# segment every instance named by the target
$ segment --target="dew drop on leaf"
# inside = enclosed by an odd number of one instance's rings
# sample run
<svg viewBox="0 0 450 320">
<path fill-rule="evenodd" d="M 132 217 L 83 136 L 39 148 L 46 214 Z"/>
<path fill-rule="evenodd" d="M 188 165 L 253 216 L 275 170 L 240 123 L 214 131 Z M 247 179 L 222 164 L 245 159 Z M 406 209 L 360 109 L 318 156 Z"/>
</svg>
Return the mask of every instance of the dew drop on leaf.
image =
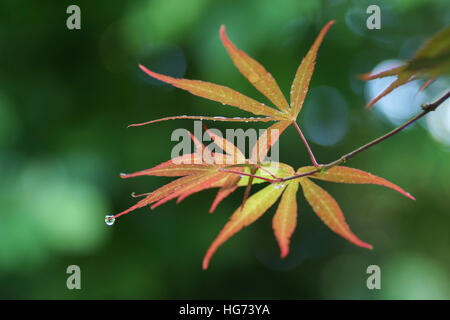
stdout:
<svg viewBox="0 0 450 320">
<path fill-rule="evenodd" d="M 105 221 L 106 225 L 111 226 L 114 224 L 115 220 L 114 216 L 112 215 L 106 215 L 105 217 Z"/>
<path fill-rule="evenodd" d="M 284 187 L 284 184 L 282 183 L 280 184 L 275 184 L 274 187 L 275 189 L 279 189 Z"/>
</svg>

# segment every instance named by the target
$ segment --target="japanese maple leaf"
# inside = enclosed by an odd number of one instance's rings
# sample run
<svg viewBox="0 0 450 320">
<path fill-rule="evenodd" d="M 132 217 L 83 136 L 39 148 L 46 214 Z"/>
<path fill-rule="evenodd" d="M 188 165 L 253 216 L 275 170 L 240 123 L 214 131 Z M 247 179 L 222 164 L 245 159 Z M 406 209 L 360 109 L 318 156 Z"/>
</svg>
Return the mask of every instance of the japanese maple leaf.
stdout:
<svg viewBox="0 0 450 320">
<path fill-rule="evenodd" d="M 297 212 L 298 208 L 296 195 L 300 185 L 303 190 L 304 197 L 318 217 L 334 232 L 356 245 L 368 249 L 372 249 L 371 245 L 361 240 L 351 231 L 337 202 L 329 193 L 310 180 L 318 179 L 332 182 L 358 184 L 375 184 L 387 187 L 399 192 L 409 198 L 416 200 L 411 195 L 391 182 L 361 170 L 342 166 L 337 166 L 309 176 L 277 183 L 272 183 L 250 197 L 243 209 L 239 208 L 234 212 L 229 221 L 224 227 L 208 249 L 203 261 L 203 269 L 207 269 L 211 258 L 219 246 L 243 228 L 253 223 L 259 218 L 281 197 L 280 202 L 273 218 L 273 230 L 281 251 L 281 258 L 286 257 L 289 251 L 290 239 L 297 225 Z M 302 167 L 296 173 L 311 172 L 315 167 Z"/>
<path fill-rule="evenodd" d="M 279 131 L 268 128 L 259 138 L 252 150 L 250 159 L 246 159 L 240 150 L 229 141 L 210 130 L 206 129 L 214 143 L 226 153 L 213 153 L 191 134 L 190 135 L 195 145 L 195 152 L 177 157 L 152 168 L 128 174 L 122 173 L 121 178 L 128 178 L 142 176 L 160 176 L 181 177 L 165 185 L 151 193 L 143 194 L 144 198 L 133 206 L 109 218 L 111 220 L 145 206 L 149 206 L 153 209 L 170 200 L 177 198 L 177 204 L 190 195 L 211 188 L 220 188 L 210 208 L 210 212 L 213 212 L 221 201 L 232 193 L 240 186 L 247 186 L 248 194 L 250 185 L 267 181 L 271 182 L 276 178 L 289 176 L 293 172 L 290 166 L 280 163 L 259 164 L 255 160 L 258 155 L 263 160 L 272 145 L 278 140 Z M 259 178 L 253 178 L 255 174 Z"/>
<path fill-rule="evenodd" d="M 208 82 L 184 79 L 178 79 L 151 71 L 143 65 L 138 65 L 145 73 L 154 78 L 182 89 L 186 90 L 195 95 L 222 103 L 222 104 L 237 107 L 245 111 L 264 117 L 236 118 L 197 116 L 173 116 L 131 125 L 132 126 L 139 126 L 166 120 L 179 119 L 195 119 L 221 121 L 248 122 L 265 121 L 277 121 L 276 127 L 282 132 L 291 124 L 295 125 L 305 144 L 307 143 L 296 122 L 297 117 L 301 109 L 308 91 L 309 83 L 313 73 L 318 49 L 327 31 L 334 22 L 334 20 L 327 23 L 318 36 L 298 68 L 290 90 L 290 105 L 286 100 L 274 78 L 262 65 L 237 48 L 227 37 L 225 30 L 225 26 L 221 25 L 220 37 L 234 64 L 253 86 L 270 100 L 276 108 L 269 107 L 230 88 Z M 313 164 L 317 165 L 314 159 Z M 309 155 L 313 157 L 311 151 Z"/>
<path fill-rule="evenodd" d="M 288 254 L 290 238 L 297 224 L 297 202 L 296 195 L 300 185 L 307 201 L 319 217 L 330 229 L 358 246 L 372 248 L 369 244 L 362 241 L 350 230 L 336 201 L 323 189 L 310 180 L 315 179 L 344 183 L 368 183 L 382 185 L 393 189 L 413 199 L 410 195 L 397 186 L 383 179 L 360 170 L 344 167 L 326 168 L 317 164 L 296 121 L 307 93 L 310 80 L 313 72 L 318 49 L 327 31 L 334 21 L 330 21 L 322 30 L 309 51 L 300 64 L 291 87 L 289 105 L 272 76 L 257 62 L 235 47 L 227 37 L 223 25 L 220 34 L 223 42 L 237 68 L 252 84 L 272 102 L 277 109 L 269 107 L 227 87 L 196 80 L 178 79 L 156 73 L 140 66 L 148 75 L 199 96 L 233 106 L 263 117 L 257 118 L 235 118 L 192 116 L 174 116 L 133 125 L 137 126 L 155 122 L 173 119 L 198 119 L 222 121 L 277 121 L 258 140 L 251 153 L 250 159 L 245 159 L 244 155 L 230 142 L 208 131 L 214 141 L 226 154 L 205 152 L 207 148 L 191 135 L 196 147 L 196 151 L 165 162 L 153 168 L 130 174 L 122 174 L 123 178 L 148 175 L 181 177 L 144 196 L 137 204 L 113 217 L 117 217 L 139 208 L 149 205 L 152 209 L 172 199 L 182 200 L 194 193 L 211 188 L 220 188 L 210 209 L 211 213 L 222 200 L 241 186 L 246 186 L 243 203 L 235 212 L 209 248 L 203 261 L 203 268 L 206 269 L 212 256 L 219 246 L 244 227 L 250 225 L 261 216 L 281 197 L 280 203 L 273 219 L 273 227 L 283 258 Z M 305 167 L 298 169 L 297 174 L 309 171 L 308 177 L 293 177 L 296 173 L 291 166 L 280 163 L 261 164 L 270 148 L 280 135 L 290 124 L 294 124 L 309 151 L 315 167 Z M 251 184 L 271 182 L 271 184 L 249 197 Z M 274 139 L 270 133 L 277 132 Z"/>
<path fill-rule="evenodd" d="M 426 80 L 419 90 L 421 90 L 428 86 L 436 77 L 450 74 L 450 27 L 446 27 L 445 29 L 439 32 L 426 42 L 424 46 L 419 49 L 411 60 L 402 65 L 376 74 L 366 73 L 359 77 L 364 80 L 369 80 L 381 78 L 389 76 L 397 76 L 396 80 L 389 85 L 386 89 L 367 104 L 366 108 L 371 108 L 375 103 L 398 87 L 416 79 L 425 78 Z"/>
</svg>

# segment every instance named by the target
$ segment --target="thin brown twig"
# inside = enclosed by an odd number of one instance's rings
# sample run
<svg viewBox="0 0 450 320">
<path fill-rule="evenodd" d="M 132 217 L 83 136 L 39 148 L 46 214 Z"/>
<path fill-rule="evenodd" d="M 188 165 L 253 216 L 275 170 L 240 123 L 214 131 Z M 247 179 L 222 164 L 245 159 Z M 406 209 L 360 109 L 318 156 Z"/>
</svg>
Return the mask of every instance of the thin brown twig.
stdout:
<svg viewBox="0 0 450 320">
<path fill-rule="evenodd" d="M 289 177 L 285 178 L 281 178 L 280 181 L 286 181 L 314 174 L 318 172 L 323 170 L 327 170 L 331 168 L 347 161 L 363 151 L 368 149 L 387 139 L 391 137 L 402 130 L 418 120 L 428 113 L 435 110 L 446 100 L 450 97 L 450 90 L 448 92 L 435 101 L 429 104 L 423 104 L 421 112 L 393 130 L 382 136 L 354 150 L 342 156 L 338 159 L 334 161 L 324 165 L 320 165 L 320 167 L 316 169 L 309 172 L 303 173 Z"/>
<path fill-rule="evenodd" d="M 333 167 L 341 164 L 347 161 L 363 151 L 364 151 L 391 137 L 404 129 L 424 116 L 428 113 L 435 110 L 445 101 L 450 97 L 450 91 L 449 91 L 435 101 L 428 104 L 424 104 L 421 106 L 422 110 L 420 113 L 408 120 L 393 130 L 382 136 L 350 152 L 342 156 L 338 159 L 327 164 L 319 165 L 313 170 L 288 177 L 284 178 L 280 178 L 273 180 L 258 176 L 246 174 L 248 176 L 253 176 L 254 178 L 258 178 L 263 179 L 272 183 L 287 181 L 315 174 L 316 173 L 327 170 Z M 311 150 L 308 146 L 306 140 L 304 140 L 306 146 L 308 150 L 312 156 L 311 159 L 314 159 L 313 164 L 315 160 Z M 300 134 L 304 138 L 295 122 L 294 123 L 298 129 Z"/>
</svg>

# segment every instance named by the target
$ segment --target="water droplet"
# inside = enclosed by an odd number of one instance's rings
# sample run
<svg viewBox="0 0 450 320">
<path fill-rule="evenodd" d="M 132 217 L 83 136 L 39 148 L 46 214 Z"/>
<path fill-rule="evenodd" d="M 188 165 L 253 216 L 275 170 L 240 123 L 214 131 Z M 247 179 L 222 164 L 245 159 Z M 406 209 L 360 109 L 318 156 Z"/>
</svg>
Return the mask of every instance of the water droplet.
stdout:
<svg viewBox="0 0 450 320">
<path fill-rule="evenodd" d="M 106 215 L 105 218 L 105 222 L 108 226 L 112 226 L 114 224 L 115 220 L 114 216 L 112 215 Z"/>
<path fill-rule="evenodd" d="M 285 184 L 281 183 L 282 184 L 278 183 L 274 185 L 275 190 L 276 189 L 279 189 L 284 187 L 284 185 Z"/>
</svg>

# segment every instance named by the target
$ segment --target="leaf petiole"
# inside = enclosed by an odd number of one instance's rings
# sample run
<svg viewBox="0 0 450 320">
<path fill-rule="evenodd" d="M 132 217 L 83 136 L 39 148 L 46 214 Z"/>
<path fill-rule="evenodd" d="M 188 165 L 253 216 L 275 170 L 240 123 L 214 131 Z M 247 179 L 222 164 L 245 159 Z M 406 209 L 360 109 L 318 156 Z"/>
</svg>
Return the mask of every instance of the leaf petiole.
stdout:
<svg viewBox="0 0 450 320">
<path fill-rule="evenodd" d="M 301 130 L 296 121 L 293 121 L 293 123 L 297 130 L 305 146 L 306 147 L 312 162 L 315 167 L 319 167 L 319 165 L 315 158 L 315 157 L 308 143 Z"/>
</svg>

